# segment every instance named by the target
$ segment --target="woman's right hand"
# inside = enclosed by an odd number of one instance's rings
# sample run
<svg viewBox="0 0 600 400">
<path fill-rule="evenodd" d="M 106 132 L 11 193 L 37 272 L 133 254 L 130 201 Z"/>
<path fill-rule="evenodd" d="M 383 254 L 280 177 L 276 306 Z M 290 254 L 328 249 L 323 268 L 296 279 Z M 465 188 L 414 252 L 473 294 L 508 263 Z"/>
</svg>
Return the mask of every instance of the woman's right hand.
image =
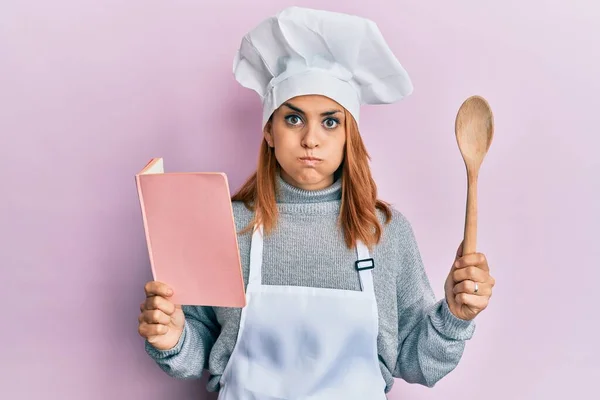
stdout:
<svg viewBox="0 0 600 400">
<path fill-rule="evenodd" d="M 168 350 L 176 346 L 184 329 L 185 317 L 180 305 L 173 304 L 169 299 L 173 295 L 173 290 L 165 284 L 157 281 L 150 281 L 145 286 L 146 298 L 139 308 L 141 312 L 138 318 L 139 323 L 138 328 L 139 335 L 148 340 L 151 345 L 160 350 Z"/>
</svg>

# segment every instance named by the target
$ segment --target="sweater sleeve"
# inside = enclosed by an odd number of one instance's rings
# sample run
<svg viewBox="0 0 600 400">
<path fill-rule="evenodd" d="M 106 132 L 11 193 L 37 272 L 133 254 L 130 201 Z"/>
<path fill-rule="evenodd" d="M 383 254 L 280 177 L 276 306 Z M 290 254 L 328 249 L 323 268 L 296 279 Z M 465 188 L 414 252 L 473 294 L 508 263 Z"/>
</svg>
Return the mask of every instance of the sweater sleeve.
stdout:
<svg viewBox="0 0 600 400">
<path fill-rule="evenodd" d="M 462 357 L 466 341 L 472 337 L 475 329 L 475 322 L 460 319 L 452 314 L 445 299 L 437 301 L 425 271 L 413 231 L 409 223 L 404 220 L 402 237 L 404 241 L 401 252 L 401 264 L 397 280 L 399 349 L 397 362 L 393 375 L 410 383 L 417 383 L 428 387 L 432 387 L 455 368 Z"/>
<path fill-rule="evenodd" d="M 182 308 L 185 315 L 185 323 L 183 332 L 176 346 L 168 350 L 161 350 L 157 349 L 146 340 L 145 343 L 145 350 L 158 366 L 170 376 L 181 379 L 193 379 L 201 377 L 204 369 L 207 368 L 209 353 L 218 336 L 219 328 L 214 311 L 211 307 L 183 306 Z"/>
</svg>

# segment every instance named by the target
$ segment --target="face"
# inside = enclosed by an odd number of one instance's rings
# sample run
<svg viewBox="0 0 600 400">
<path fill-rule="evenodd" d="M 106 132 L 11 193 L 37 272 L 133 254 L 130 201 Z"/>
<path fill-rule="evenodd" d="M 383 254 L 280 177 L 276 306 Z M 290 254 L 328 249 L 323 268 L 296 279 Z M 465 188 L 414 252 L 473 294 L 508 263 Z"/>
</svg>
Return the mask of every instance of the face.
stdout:
<svg viewBox="0 0 600 400">
<path fill-rule="evenodd" d="M 291 98 L 274 112 L 271 119 L 265 127 L 264 136 L 269 146 L 274 148 L 276 158 L 281 168 L 281 176 L 285 181 L 294 186 L 307 190 L 317 190 L 325 188 L 332 184 L 334 179 L 334 173 L 342 163 L 346 138 L 344 115 L 343 108 L 336 102 L 326 97 L 317 95 L 308 95 Z"/>
</svg>

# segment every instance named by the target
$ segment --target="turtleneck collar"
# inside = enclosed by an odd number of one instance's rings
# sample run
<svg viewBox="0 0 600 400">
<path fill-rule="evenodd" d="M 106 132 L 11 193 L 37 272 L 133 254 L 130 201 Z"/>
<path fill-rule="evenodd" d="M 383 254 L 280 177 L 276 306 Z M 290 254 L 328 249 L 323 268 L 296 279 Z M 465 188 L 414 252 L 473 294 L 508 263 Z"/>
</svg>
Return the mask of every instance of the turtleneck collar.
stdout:
<svg viewBox="0 0 600 400">
<path fill-rule="evenodd" d="M 342 185 L 341 178 L 337 179 L 332 185 L 323 189 L 311 191 L 298 188 L 284 181 L 278 173 L 276 179 L 276 187 L 277 193 L 276 200 L 278 204 L 279 211 L 283 213 L 326 214 L 339 212 L 342 192 Z"/>
</svg>

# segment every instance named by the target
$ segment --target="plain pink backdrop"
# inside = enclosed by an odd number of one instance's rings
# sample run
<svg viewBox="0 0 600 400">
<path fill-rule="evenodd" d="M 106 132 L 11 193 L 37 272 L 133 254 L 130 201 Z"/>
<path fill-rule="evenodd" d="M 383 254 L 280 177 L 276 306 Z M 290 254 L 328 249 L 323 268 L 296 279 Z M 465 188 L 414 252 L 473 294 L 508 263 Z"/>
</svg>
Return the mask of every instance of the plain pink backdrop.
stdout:
<svg viewBox="0 0 600 400">
<path fill-rule="evenodd" d="M 360 14 L 375 19 L 393 49 L 414 80 L 415 94 L 400 104 L 362 109 L 362 132 L 370 150 L 381 196 L 405 213 L 414 226 L 432 284 L 441 299 L 444 281 L 463 228 L 466 174 L 453 136 L 454 116 L 462 101 L 473 93 L 486 96 L 495 111 L 496 135 L 481 172 L 479 249 L 488 255 L 497 284 L 490 308 L 478 317 L 478 327 L 458 368 L 431 390 L 398 381 L 389 399 L 591 399 L 600 388 L 598 313 L 600 194 L 599 136 L 600 6 L 594 1 L 383 1 L 181 0 L 69 0 L 41 1 L 5 0 L 0 7 L 0 296 L 1 398 L 11 399 L 206 399 L 203 382 L 176 381 L 159 370 L 145 353 L 137 329 L 138 306 L 143 298 L 143 284 L 151 278 L 133 176 L 152 156 L 164 156 L 167 170 L 215 170 L 227 172 L 234 190 L 254 168 L 259 141 L 260 105 L 254 93 L 238 86 L 231 73 L 233 55 L 243 34 L 265 17 L 293 4 Z"/>
</svg>

